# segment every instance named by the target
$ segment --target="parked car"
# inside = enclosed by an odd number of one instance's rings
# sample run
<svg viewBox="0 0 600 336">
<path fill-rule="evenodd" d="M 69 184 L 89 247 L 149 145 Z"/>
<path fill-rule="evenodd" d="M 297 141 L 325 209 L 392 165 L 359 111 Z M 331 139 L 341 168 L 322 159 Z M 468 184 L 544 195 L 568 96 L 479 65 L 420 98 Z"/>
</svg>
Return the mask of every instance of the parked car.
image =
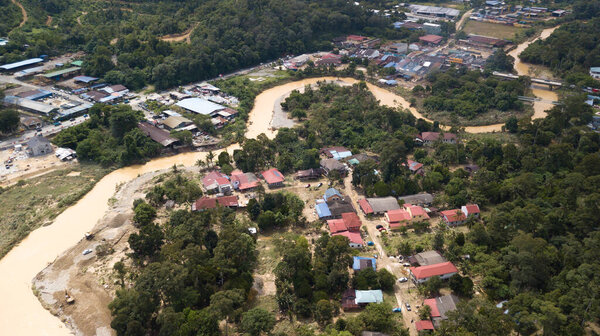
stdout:
<svg viewBox="0 0 600 336">
<path fill-rule="evenodd" d="M 393 312 L 401 312 L 401 307 L 395 307 L 394 309 L 393 307 Z"/>
<path fill-rule="evenodd" d="M 319 184 L 315 187 L 318 188 L 319 188 L 324 184 L 320 182 L 321 183 L 317 183 Z"/>
<path fill-rule="evenodd" d="M 408 302 L 404 305 L 406 305 L 406 309 L 407 311 L 411 311 L 411 307 L 409 303 Z"/>
<path fill-rule="evenodd" d="M 404 263 L 403 266 L 405 267 L 409 267 L 412 265 L 409 263 Z"/>
<path fill-rule="evenodd" d="M 372 256 L 376 259 L 378 259 L 378 255 L 376 254 L 375 254 Z"/>
<path fill-rule="evenodd" d="M 87 249 L 85 250 L 84 250 L 82 254 L 85 255 L 89 254 L 93 252 L 91 249 Z"/>
<path fill-rule="evenodd" d="M 57 121 L 52 124 L 55 126 L 60 126 L 61 124 L 61 122 Z"/>
<path fill-rule="evenodd" d="M 402 277 L 398 279 L 398 282 L 403 283 L 408 281 L 409 280 L 405 277 Z"/>
<path fill-rule="evenodd" d="M 307 184 L 306 183 L 305 188 L 310 188 L 311 184 Z"/>
<path fill-rule="evenodd" d="M 374 246 L 375 245 L 373 241 L 368 241 L 367 244 L 369 246 Z"/>
<path fill-rule="evenodd" d="M 376 229 L 379 229 L 377 230 L 384 228 L 383 225 L 379 224 L 380 225 L 376 225 Z"/>
</svg>

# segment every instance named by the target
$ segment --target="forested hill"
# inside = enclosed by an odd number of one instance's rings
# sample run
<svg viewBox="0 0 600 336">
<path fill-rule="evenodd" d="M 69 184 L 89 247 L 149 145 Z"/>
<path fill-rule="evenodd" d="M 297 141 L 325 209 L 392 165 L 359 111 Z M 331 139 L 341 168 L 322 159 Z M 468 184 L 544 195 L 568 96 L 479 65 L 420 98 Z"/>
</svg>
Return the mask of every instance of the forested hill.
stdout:
<svg viewBox="0 0 600 336">
<path fill-rule="evenodd" d="M 306 0 L 210 0 L 92 2 L 72 0 L 62 2 L 52 1 L 24 0 L 24 6 L 34 14 L 33 22 L 40 22 L 48 15 L 52 15 L 57 28 L 43 27 L 42 31 L 28 29 L 29 25 L 13 37 L 16 41 L 30 44 L 30 50 L 9 48 L 0 61 L 10 61 L 35 54 L 57 54 L 63 51 L 83 49 L 90 55 L 84 71 L 89 75 L 104 76 L 136 89 L 147 83 L 163 88 L 196 80 L 208 78 L 290 54 L 330 49 L 329 41 L 335 36 L 348 33 L 393 34 L 391 26 L 387 20 L 347 1 L 337 0 L 312 1 Z M 162 41 L 161 36 L 184 33 L 193 28 L 189 42 L 173 43 Z M 112 55 L 117 55 L 117 64 L 111 61 Z"/>
</svg>

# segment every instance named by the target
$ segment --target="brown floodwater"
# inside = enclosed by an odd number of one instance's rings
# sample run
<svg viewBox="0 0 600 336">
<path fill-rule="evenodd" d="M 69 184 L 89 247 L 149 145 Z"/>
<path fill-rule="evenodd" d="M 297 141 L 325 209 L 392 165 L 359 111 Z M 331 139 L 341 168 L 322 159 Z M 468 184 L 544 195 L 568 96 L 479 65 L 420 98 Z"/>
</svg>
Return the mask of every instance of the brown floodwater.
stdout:
<svg viewBox="0 0 600 336">
<path fill-rule="evenodd" d="M 89 193 L 58 216 L 51 225 L 37 229 L 0 260 L 0 335 L 9 335 L 13 336 L 24 335 L 59 336 L 71 334 L 70 330 L 57 318 L 44 309 L 32 292 L 31 280 L 60 254 L 81 240 L 85 232 L 90 231 L 108 210 L 108 201 L 115 192 L 118 185 L 131 180 L 142 174 L 179 165 L 192 166 L 199 160 L 204 160 L 206 153 L 200 152 L 189 152 L 173 156 L 154 159 L 143 165 L 132 166 L 116 170 L 102 178 Z M 352 84 L 358 81 L 351 78 L 324 77 L 307 79 L 281 85 L 267 90 L 257 96 L 254 107 L 249 116 L 246 137 L 253 138 L 264 132 L 271 140 L 277 132 L 271 127 L 274 105 L 278 98 L 294 90 L 319 81 L 341 81 Z M 395 107 L 400 106 L 409 110 L 416 118 L 425 118 L 402 97 L 382 88 L 369 84 L 369 88 L 382 104 Z M 466 131 L 475 133 L 499 131 L 502 125 L 491 125 L 487 126 L 466 127 Z M 557 100 L 556 94 L 548 90 L 534 89 L 534 95 L 549 100 Z M 536 117 L 543 117 L 548 106 L 535 102 Z M 527 74 L 528 65 L 521 63 L 516 56 L 516 69 L 521 74 Z M 224 149 L 231 153 L 240 146 L 235 144 Z M 545 39 L 554 29 L 546 29 L 541 33 Z M 520 45 L 512 54 L 519 54 L 526 46 Z"/>
</svg>

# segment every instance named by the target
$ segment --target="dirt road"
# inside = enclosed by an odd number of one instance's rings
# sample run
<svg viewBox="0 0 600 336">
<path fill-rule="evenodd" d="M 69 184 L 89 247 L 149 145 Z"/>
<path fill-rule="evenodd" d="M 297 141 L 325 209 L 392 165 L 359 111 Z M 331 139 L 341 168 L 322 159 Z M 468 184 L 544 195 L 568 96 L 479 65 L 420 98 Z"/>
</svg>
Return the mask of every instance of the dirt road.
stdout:
<svg viewBox="0 0 600 336">
<path fill-rule="evenodd" d="M 459 21 L 458 21 L 455 26 L 457 28 L 455 29 L 457 32 L 461 30 L 467 20 L 468 20 L 474 9 L 470 9 L 469 11 L 465 12 Z"/>
<path fill-rule="evenodd" d="M 195 23 L 194 25 L 182 33 L 178 34 L 171 34 L 160 37 L 161 40 L 168 42 L 179 42 L 184 41 L 188 44 L 192 43 L 191 42 L 191 35 L 194 30 L 198 25 L 198 23 Z"/>
<path fill-rule="evenodd" d="M 398 278 L 404 277 L 408 277 L 408 274 L 403 266 L 395 259 L 389 257 L 383 247 L 380 237 L 381 233 L 376 228 L 376 224 L 383 224 L 383 220 L 369 220 L 359 208 L 357 213 L 366 229 L 378 252 L 377 264 L 378 269 L 385 268 Z M 394 293 L 399 306 L 402 308 L 402 314 L 404 326 L 409 329 L 410 335 L 414 336 L 418 335 L 414 322 L 418 318 L 415 311 L 410 312 L 406 311 L 405 303 L 410 303 L 414 308 L 414 296 L 409 295 L 408 290 L 415 287 L 411 281 L 404 283 L 396 283 L 394 287 Z M 361 198 L 356 191 L 351 182 L 352 178 L 351 174 L 344 179 L 345 192 L 351 199 L 353 204 L 358 204 L 358 199 Z"/>
<path fill-rule="evenodd" d="M 22 20 L 19 25 L 18 27 L 20 28 L 21 27 L 28 21 L 28 16 L 27 12 L 22 4 L 15 0 L 11 0 L 11 2 L 19 7 L 21 11 L 22 15 Z"/>
</svg>

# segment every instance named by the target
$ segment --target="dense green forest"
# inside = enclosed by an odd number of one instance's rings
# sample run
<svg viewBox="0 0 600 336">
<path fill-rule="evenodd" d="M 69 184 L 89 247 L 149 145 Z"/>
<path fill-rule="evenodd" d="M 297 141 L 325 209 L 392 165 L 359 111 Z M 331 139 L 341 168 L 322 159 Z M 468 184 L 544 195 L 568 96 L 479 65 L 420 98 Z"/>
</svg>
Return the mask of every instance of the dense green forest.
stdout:
<svg viewBox="0 0 600 336">
<path fill-rule="evenodd" d="M 556 30 L 546 40 L 539 40 L 531 44 L 520 54 L 520 58 L 527 63 L 539 64 L 550 67 L 557 75 L 564 77 L 567 82 L 580 85 L 600 87 L 600 83 L 589 76 L 589 68 L 600 65 L 600 37 L 597 32 L 600 31 L 600 18 L 596 17 L 586 21 L 577 21 L 566 23 Z"/>
<path fill-rule="evenodd" d="M 89 111 L 90 119 L 79 125 L 64 129 L 53 139 L 53 143 L 60 147 L 65 147 L 77 150 L 78 160 L 96 162 L 106 166 L 115 165 L 128 165 L 142 162 L 146 159 L 159 154 L 161 146 L 152 140 L 137 128 L 137 123 L 144 118 L 140 111 L 133 111 L 129 105 L 111 105 L 96 104 Z"/>
<path fill-rule="evenodd" d="M 10 31 L 14 28 L 18 26 L 22 19 L 22 15 L 20 10 L 17 5 L 13 4 L 10 0 L 0 0 L 0 8 L 2 8 L 2 11 L 0 11 L 0 37 L 7 36 Z"/>
<path fill-rule="evenodd" d="M 42 1 L 30 0 L 23 3 L 32 13 L 32 22 L 10 36 L 14 43 L 0 49 L 1 61 L 7 62 L 42 54 L 56 55 L 65 51 L 84 50 L 88 55 L 84 67 L 85 74 L 104 77 L 109 81 L 122 83 L 131 88 L 137 89 L 148 83 L 162 89 L 184 83 L 209 78 L 290 54 L 330 49 L 330 39 L 336 36 L 350 32 L 393 36 L 400 33 L 391 28 L 389 19 L 376 15 L 346 1 L 332 0 L 315 2 L 304 0 L 282 1 L 271 0 L 251 1 L 180 1 L 116 2 Z M 183 32 L 192 28 L 190 43 L 171 43 L 160 40 L 160 36 Z M 46 18 L 45 14 L 52 15 L 57 28 L 31 29 L 35 24 Z M 116 64 L 110 59 L 116 54 Z"/>
<path fill-rule="evenodd" d="M 471 119 L 481 114 L 494 110 L 504 111 L 513 110 L 519 111 L 523 110 L 523 104 L 518 100 L 518 96 L 524 95 L 528 86 L 528 81 L 524 77 L 514 81 L 502 81 L 491 77 L 487 77 L 479 71 L 468 71 L 464 67 L 443 72 L 433 72 L 427 76 L 428 87 L 416 86 L 413 90 L 413 94 L 425 96 L 423 107 L 430 111 L 447 111 L 464 118 Z"/>
</svg>

